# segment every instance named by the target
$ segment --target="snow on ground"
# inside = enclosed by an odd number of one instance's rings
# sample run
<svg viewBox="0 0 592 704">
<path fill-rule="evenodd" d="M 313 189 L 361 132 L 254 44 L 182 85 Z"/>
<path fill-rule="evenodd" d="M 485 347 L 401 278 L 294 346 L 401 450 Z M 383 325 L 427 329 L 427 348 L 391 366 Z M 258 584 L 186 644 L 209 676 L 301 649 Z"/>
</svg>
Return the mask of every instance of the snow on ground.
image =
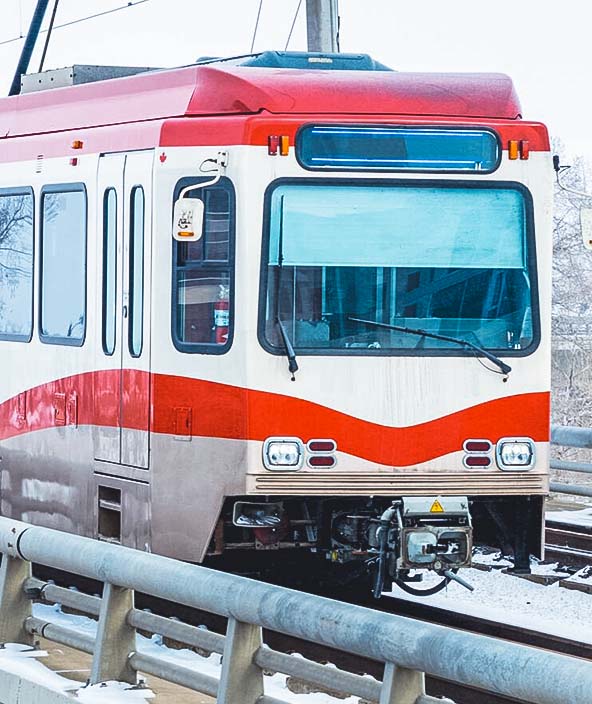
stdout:
<svg viewBox="0 0 592 704">
<path fill-rule="evenodd" d="M 560 587 L 558 583 L 545 586 L 517 576 L 503 573 L 501 567 L 511 564 L 495 555 L 476 556 L 477 561 L 483 561 L 500 568 L 487 571 L 472 568 L 461 571 L 462 577 L 474 587 L 473 593 L 453 581 L 446 589 L 430 597 L 416 597 L 408 594 L 395 585 L 389 594 L 398 598 L 421 603 L 526 629 L 549 633 L 592 645 L 592 632 L 589 625 L 592 621 L 592 595 Z M 556 571 L 557 565 L 545 565 L 533 563 L 532 570 L 535 574 L 567 577 L 567 572 Z"/>
<path fill-rule="evenodd" d="M 109 682 L 99 685 L 84 687 L 81 683 L 70 680 L 54 672 L 37 660 L 47 656 L 47 652 L 35 650 L 26 645 L 8 643 L 0 651 L 0 670 L 20 676 L 29 681 L 34 682 L 56 692 L 77 694 L 75 700 L 81 704 L 147 704 L 147 700 L 153 698 L 154 694 L 149 690 L 131 690 L 128 685 L 115 682 Z"/>
<path fill-rule="evenodd" d="M 592 587 L 592 566 L 588 566 L 583 568 L 577 572 L 573 575 L 569 577 L 567 581 L 586 585 Z"/>
<path fill-rule="evenodd" d="M 546 515 L 546 520 L 569 524 L 584 527 L 592 527 L 592 507 L 578 510 L 552 511 L 547 510 Z"/>
<path fill-rule="evenodd" d="M 398 598 L 414 601 L 527 629 L 550 633 L 592 645 L 592 633 L 589 626 L 592 621 L 592 595 L 560 587 L 558 583 L 545 586 L 501 571 L 511 564 L 497 553 L 476 554 L 476 561 L 491 568 L 489 572 L 474 568 L 461 571 L 463 578 L 475 587 L 473 593 L 453 581 L 444 591 L 430 597 L 415 597 L 407 594 L 395 586 L 390 594 Z M 215 654 L 204 657 L 188 649 L 176 650 L 163 645 L 162 638 L 156 635 L 149 639 L 138 634 L 137 645 L 139 651 L 153 655 L 217 678 L 221 675 L 221 657 Z M 326 694 L 295 694 L 287 689 L 285 675 L 278 674 L 265 678 L 266 694 L 293 704 L 354 704 L 358 698 L 351 697 L 345 700 L 338 700 Z M 134 700 L 123 684 L 110 683 L 110 692 L 97 686 L 78 690 L 78 700 L 84 704 L 101 704 L 105 702 L 121 704 L 140 704 L 148 699 L 146 690 L 133 690 Z M 92 636 L 96 633 L 97 622 L 90 618 L 62 613 L 59 605 L 34 604 L 33 610 L 36 617 L 63 625 Z M 567 577 L 567 572 L 557 570 L 557 565 L 532 564 L 534 574 Z M 53 683 L 53 687 L 65 686 L 63 682 L 70 682 L 51 672 L 47 676 Z M 591 580 L 582 569 L 573 579 L 589 583 Z M 6 653 L 0 663 L 4 667 Z"/>
<path fill-rule="evenodd" d="M 221 656 L 216 654 L 204 657 L 188 649 L 173 649 L 164 645 L 160 636 L 155 635 L 150 639 L 137 634 L 137 648 L 142 653 L 162 658 L 177 665 L 193 669 L 203 674 L 219 678 L 221 670 Z M 357 704 L 359 697 L 350 697 L 346 699 L 338 699 L 322 693 L 298 694 L 292 692 L 286 687 L 287 676 L 279 674 L 265 677 L 265 691 L 266 695 L 278 698 L 290 704 Z M 97 622 L 87 617 L 63 613 L 59 605 L 33 604 L 33 613 L 35 617 L 61 625 L 93 637 L 96 635 Z M 78 690 L 79 701 L 85 704 L 101 704 L 105 701 L 120 703 L 120 699 L 82 699 L 81 694 L 84 690 Z M 141 704 L 143 700 L 130 701 L 121 699 L 121 704 Z M 143 695 L 145 690 L 139 690 Z"/>
</svg>

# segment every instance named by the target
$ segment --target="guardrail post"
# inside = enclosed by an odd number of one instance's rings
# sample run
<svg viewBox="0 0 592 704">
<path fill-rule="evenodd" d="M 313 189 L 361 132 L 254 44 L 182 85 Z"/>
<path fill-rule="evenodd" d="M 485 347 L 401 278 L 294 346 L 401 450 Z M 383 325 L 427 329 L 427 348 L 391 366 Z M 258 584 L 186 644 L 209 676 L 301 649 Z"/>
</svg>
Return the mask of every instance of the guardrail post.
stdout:
<svg viewBox="0 0 592 704">
<path fill-rule="evenodd" d="M 379 704 L 414 704 L 425 692 L 424 674 L 425 673 L 401 667 L 391 662 L 386 662 Z"/>
<path fill-rule="evenodd" d="M 3 554 L 0 569 L 0 643 L 12 642 L 33 645 L 33 636 L 27 633 L 24 627 L 25 619 L 32 616 L 32 606 L 31 601 L 24 592 L 24 584 L 31 576 L 31 563 L 26 561 Z"/>
<path fill-rule="evenodd" d="M 134 594 L 133 590 L 121 588 L 105 582 L 101 603 L 95 648 L 91 670 L 90 683 L 95 684 L 109 680 L 114 680 L 133 684 L 137 684 L 137 673 L 131 666 L 129 660 L 131 653 L 136 650 L 136 630 L 127 623 L 127 615 L 134 606 Z"/>
<path fill-rule="evenodd" d="M 218 690 L 217 704 L 255 704 L 264 693 L 263 674 L 261 669 L 254 661 L 255 654 L 262 644 L 262 631 L 261 627 L 238 621 L 231 616 L 228 620 L 219 689 Z"/>
</svg>

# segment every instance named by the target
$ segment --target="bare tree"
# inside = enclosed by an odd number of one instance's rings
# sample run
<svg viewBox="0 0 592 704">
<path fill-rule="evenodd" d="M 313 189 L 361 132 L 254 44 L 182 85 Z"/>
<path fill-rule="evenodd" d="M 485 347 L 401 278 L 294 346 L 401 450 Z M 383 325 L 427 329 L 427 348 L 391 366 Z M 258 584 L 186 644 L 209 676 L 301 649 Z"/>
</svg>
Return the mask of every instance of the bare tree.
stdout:
<svg viewBox="0 0 592 704">
<path fill-rule="evenodd" d="M 568 192 L 556 186 L 554 197 L 552 341 L 552 422 L 557 424 L 592 427 L 592 253 L 583 247 L 579 215 L 581 206 L 590 204 L 586 199 Z M 580 156 L 571 161 L 571 167 L 561 172 L 561 180 L 564 185 L 581 192 L 592 192 L 590 165 Z M 567 459 L 589 459 L 582 451 L 554 448 L 554 455 Z M 553 146 L 554 152 L 560 154 L 564 151 L 560 142 L 554 139 Z M 562 473 L 561 479 L 565 481 L 581 481 L 581 475 L 578 479 Z"/>
<path fill-rule="evenodd" d="M 33 250 L 28 246 L 28 242 L 24 241 L 21 234 L 23 230 L 32 228 L 33 216 L 31 198 L 19 196 L 5 196 L 0 199 L 0 267 L 9 277 L 30 275 L 30 266 L 20 261 L 23 259 L 30 260 Z"/>
<path fill-rule="evenodd" d="M 8 194 L 0 196 L 0 333 L 25 333 L 30 325 L 30 303 L 19 299 L 26 290 L 29 298 L 32 290 L 33 258 L 33 197 L 27 194 Z"/>
</svg>

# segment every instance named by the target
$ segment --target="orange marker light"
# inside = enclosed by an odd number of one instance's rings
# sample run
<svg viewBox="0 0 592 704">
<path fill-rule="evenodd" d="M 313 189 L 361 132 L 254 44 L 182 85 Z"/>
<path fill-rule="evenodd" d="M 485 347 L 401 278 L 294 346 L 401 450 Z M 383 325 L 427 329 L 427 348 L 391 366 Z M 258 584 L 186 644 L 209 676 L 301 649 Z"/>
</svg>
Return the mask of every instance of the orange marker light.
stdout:
<svg viewBox="0 0 592 704">
<path fill-rule="evenodd" d="M 529 157 L 529 150 L 530 152 L 529 144 L 528 140 L 521 140 L 520 143 L 520 158 L 523 160 L 527 160 Z"/>
<path fill-rule="evenodd" d="M 287 135 L 283 135 L 279 137 L 280 147 L 280 155 L 283 156 L 287 156 L 289 153 L 289 136 Z"/>
<path fill-rule="evenodd" d="M 72 148 L 75 149 L 82 149 L 83 147 L 83 141 L 81 140 L 74 140 L 72 143 Z"/>
<path fill-rule="evenodd" d="M 514 160 L 518 159 L 518 155 L 519 151 L 518 146 L 518 140 L 510 140 L 508 144 L 508 149 L 509 159 Z"/>
<path fill-rule="evenodd" d="M 192 237 L 194 236 L 194 232 L 192 231 L 178 231 L 177 234 L 178 237 Z"/>
</svg>

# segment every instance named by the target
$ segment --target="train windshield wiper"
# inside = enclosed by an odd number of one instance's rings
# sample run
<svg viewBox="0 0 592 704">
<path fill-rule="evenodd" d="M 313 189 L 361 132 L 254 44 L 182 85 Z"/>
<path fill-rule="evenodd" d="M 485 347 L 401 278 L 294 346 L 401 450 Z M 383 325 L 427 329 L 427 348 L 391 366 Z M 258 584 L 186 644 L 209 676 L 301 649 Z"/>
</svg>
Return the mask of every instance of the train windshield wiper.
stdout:
<svg viewBox="0 0 592 704">
<path fill-rule="evenodd" d="M 281 337 L 286 354 L 289 363 L 288 368 L 291 375 L 291 380 L 295 382 L 295 373 L 299 368 L 297 363 L 294 349 L 285 327 L 278 314 L 276 318 L 276 324 L 280 331 Z"/>
<path fill-rule="evenodd" d="M 392 325 L 375 321 L 349 317 L 349 320 L 372 326 L 393 330 L 409 334 L 455 343 L 478 352 L 496 365 L 500 370 L 502 374 L 507 375 L 511 372 L 512 368 L 500 359 L 484 348 L 469 341 L 464 339 L 434 333 L 421 329 L 416 329 L 402 326 Z"/>
<path fill-rule="evenodd" d="M 278 265 L 276 288 L 276 310 L 275 321 L 280 331 L 280 334 L 288 361 L 288 368 L 291 375 L 291 380 L 295 382 L 295 373 L 299 368 L 297 363 L 294 349 L 289 336 L 280 316 L 280 295 L 282 287 L 283 269 L 283 212 L 284 196 L 280 197 L 279 219 Z"/>
</svg>

